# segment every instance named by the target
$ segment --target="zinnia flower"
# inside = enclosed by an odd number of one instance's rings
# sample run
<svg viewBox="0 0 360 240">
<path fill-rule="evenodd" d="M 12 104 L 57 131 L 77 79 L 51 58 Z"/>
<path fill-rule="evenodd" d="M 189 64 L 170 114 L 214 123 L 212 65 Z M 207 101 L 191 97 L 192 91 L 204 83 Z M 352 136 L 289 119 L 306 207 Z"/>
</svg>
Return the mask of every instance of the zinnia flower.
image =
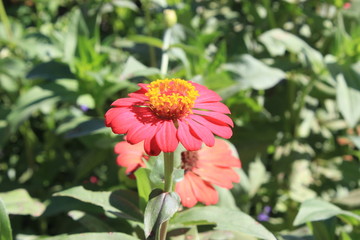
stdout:
<svg viewBox="0 0 360 240">
<path fill-rule="evenodd" d="M 199 150 L 204 142 L 209 147 L 214 145 L 215 141 L 214 134 L 227 139 L 232 136 L 232 131 L 233 123 L 230 117 L 226 115 L 230 113 L 229 109 L 224 104 L 220 102 L 221 98 L 219 95 L 203 86 L 193 82 L 180 79 L 165 79 L 153 81 L 149 84 L 137 84 L 141 87 L 138 91 L 129 94 L 129 98 L 120 98 L 112 103 L 113 108 L 109 109 L 105 115 L 105 120 L 106 126 L 111 127 L 113 132 L 117 134 L 127 134 L 126 140 L 132 144 L 136 144 L 144 140 L 145 152 L 150 155 L 158 155 L 161 151 L 166 152 L 174 152 L 180 142 L 188 151 Z"/>
<path fill-rule="evenodd" d="M 176 183 L 175 190 L 179 195 L 183 206 L 188 207 L 193 207 L 198 201 L 206 205 L 216 204 L 218 201 L 218 194 L 213 185 L 229 189 L 233 187 L 232 183 L 240 181 L 239 176 L 232 168 L 241 168 L 241 163 L 239 159 L 233 156 L 229 146 L 224 140 L 218 139 L 216 137 L 214 147 L 204 147 L 197 151 L 186 151 L 181 153 L 182 161 L 181 169 L 184 169 L 184 179 Z M 121 148 L 115 148 L 115 152 L 123 159 L 129 159 L 131 162 L 131 166 L 143 167 L 145 165 L 143 160 L 144 158 L 143 143 L 132 145 L 124 141 L 117 144 L 117 147 L 121 143 Z M 130 173 L 137 169 L 128 167 L 130 165 L 124 161 L 118 161 L 118 165 L 127 167 L 127 173 Z"/>
</svg>

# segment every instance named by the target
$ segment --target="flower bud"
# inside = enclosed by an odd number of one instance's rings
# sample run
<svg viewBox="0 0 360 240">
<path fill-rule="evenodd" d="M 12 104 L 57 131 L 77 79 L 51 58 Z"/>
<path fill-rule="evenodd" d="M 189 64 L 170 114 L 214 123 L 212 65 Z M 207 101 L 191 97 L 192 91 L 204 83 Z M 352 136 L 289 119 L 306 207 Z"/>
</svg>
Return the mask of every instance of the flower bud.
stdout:
<svg viewBox="0 0 360 240">
<path fill-rule="evenodd" d="M 176 12 L 172 9 L 168 9 L 164 10 L 164 12 L 165 22 L 168 28 L 170 28 L 176 24 L 177 22 L 177 17 Z"/>
</svg>

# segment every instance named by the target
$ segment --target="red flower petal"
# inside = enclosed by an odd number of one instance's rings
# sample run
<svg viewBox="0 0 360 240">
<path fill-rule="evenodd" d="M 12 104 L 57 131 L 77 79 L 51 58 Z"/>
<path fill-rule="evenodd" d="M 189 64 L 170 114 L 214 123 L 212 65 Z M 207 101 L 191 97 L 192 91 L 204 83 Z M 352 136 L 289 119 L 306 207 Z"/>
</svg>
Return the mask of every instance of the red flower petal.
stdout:
<svg viewBox="0 0 360 240">
<path fill-rule="evenodd" d="M 206 119 L 205 118 L 205 117 L 197 115 L 191 115 L 192 120 L 193 119 L 204 126 L 205 126 L 215 134 L 226 139 L 228 139 L 232 136 L 232 132 L 231 128 L 227 125 L 219 125 L 212 122 Z"/>
<path fill-rule="evenodd" d="M 178 138 L 184 147 L 189 151 L 195 151 L 200 149 L 202 144 L 202 143 L 199 139 L 195 137 L 190 133 L 190 129 L 188 123 L 184 122 L 179 120 L 178 123 L 179 125 L 177 133 Z"/>
<path fill-rule="evenodd" d="M 233 127 L 233 123 L 232 119 L 228 116 L 224 114 L 216 112 L 209 111 L 193 110 L 193 113 L 201 115 L 207 116 L 210 118 L 206 118 L 212 121 L 220 121 L 229 125 L 232 127 Z"/>
<path fill-rule="evenodd" d="M 216 204 L 218 201 L 218 195 L 216 189 L 208 183 L 204 181 L 198 176 L 191 172 L 187 172 L 188 178 L 194 193 L 197 200 L 205 204 L 205 205 Z"/>
<path fill-rule="evenodd" d="M 137 124 L 141 124 L 137 119 L 132 111 L 131 112 L 129 108 L 112 108 L 106 113 L 107 115 L 105 116 L 106 120 L 106 126 L 107 126 L 111 127 L 113 132 L 119 134 L 124 134 L 133 126 Z"/>
<path fill-rule="evenodd" d="M 144 144 L 144 149 L 146 153 L 147 154 L 151 156 L 155 156 L 159 155 L 162 150 L 161 150 L 156 141 L 155 136 L 153 138 L 149 138 L 145 139 Z"/>
<path fill-rule="evenodd" d="M 159 127 L 159 131 L 155 134 L 156 141 L 160 149 L 164 152 L 174 152 L 178 145 L 178 140 L 176 136 L 176 133 L 177 129 L 176 129 L 172 120 L 165 120 L 160 124 L 163 126 Z"/>
<path fill-rule="evenodd" d="M 197 202 L 197 200 L 194 193 L 190 182 L 189 181 L 189 176 L 190 175 L 186 174 L 184 175 L 184 179 L 179 182 L 176 183 L 175 190 L 178 194 L 180 197 L 182 205 L 189 208 L 194 206 Z"/>
<path fill-rule="evenodd" d="M 199 95 L 195 102 L 197 103 L 210 102 L 217 102 L 222 100 L 222 98 L 215 92 L 211 90 L 210 90 L 206 87 L 196 83 L 189 81 L 190 82 L 194 85 L 196 89 L 199 93 Z"/>
<path fill-rule="evenodd" d="M 194 106 L 194 108 L 201 109 L 209 110 L 226 114 L 230 114 L 230 110 L 229 109 L 226 105 L 221 102 L 204 102 L 200 103 L 196 103 Z"/>
<path fill-rule="evenodd" d="M 207 128 L 193 120 L 189 118 L 187 120 L 189 123 L 191 129 L 197 136 L 199 138 L 208 146 L 210 147 L 214 146 L 215 140 L 215 138 L 212 132 Z"/>
<path fill-rule="evenodd" d="M 122 98 L 115 100 L 111 105 L 111 106 L 120 107 L 128 107 L 134 105 L 141 105 L 145 103 L 143 101 L 139 101 L 139 99 L 131 98 Z"/>
<path fill-rule="evenodd" d="M 144 95 L 144 94 L 148 91 L 142 88 L 132 93 L 128 94 L 129 97 L 138 99 L 144 101 L 144 100 L 148 100 L 148 97 Z"/>
<path fill-rule="evenodd" d="M 230 189 L 233 187 L 232 182 L 237 182 L 239 181 L 239 177 L 234 170 L 227 168 L 213 167 L 209 164 L 205 165 L 201 165 L 198 161 L 198 168 L 194 168 L 193 171 L 196 174 L 204 180 L 208 182 L 224 188 Z"/>
<path fill-rule="evenodd" d="M 147 138 L 152 138 L 155 134 L 158 128 L 158 126 L 157 125 L 147 124 L 140 123 L 133 127 L 129 129 L 129 130 L 127 133 L 127 141 L 131 143 L 131 144 L 135 144 L 140 142 Z"/>
</svg>

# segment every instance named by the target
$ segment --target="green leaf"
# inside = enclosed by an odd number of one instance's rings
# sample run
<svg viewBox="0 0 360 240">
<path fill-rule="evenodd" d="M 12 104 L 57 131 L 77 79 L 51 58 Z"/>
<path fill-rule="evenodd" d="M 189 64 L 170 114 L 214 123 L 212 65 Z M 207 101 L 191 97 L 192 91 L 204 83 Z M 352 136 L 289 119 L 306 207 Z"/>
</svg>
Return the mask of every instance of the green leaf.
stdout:
<svg viewBox="0 0 360 240">
<path fill-rule="evenodd" d="M 110 130 L 105 127 L 104 119 L 99 119 L 93 118 L 94 119 L 90 119 L 83 121 L 79 123 L 65 134 L 65 138 L 70 138 L 68 139 L 75 138 L 103 132 Z M 77 122 L 77 121 L 78 120 L 74 119 L 73 120 Z"/>
<path fill-rule="evenodd" d="M 131 36 L 127 39 L 134 41 L 132 42 L 147 44 L 151 46 L 158 47 L 158 48 L 162 48 L 163 44 L 162 40 L 161 40 L 157 38 L 141 35 L 134 35 L 132 36 Z"/>
<path fill-rule="evenodd" d="M 149 170 L 144 168 L 139 168 L 135 173 L 137 186 L 139 197 L 139 206 L 142 211 L 145 210 L 147 202 L 148 202 L 150 193 L 151 193 L 151 188 L 150 181 L 148 176 L 149 172 Z"/>
<path fill-rule="evenodd" d="M 249 171 L 248 176 L 249 174 L 250 189 L 249 193 L 250 197 L 252 197 L 256 194 L 258 190 L 261 186 L 262 184 L 267 182 L 269 178 L 268 173 L 267 175 L 266 169 L 258 155 L 255 159 L 255 161 L 251 162 L 249 167 Z"/>
<path fill-rule="evenodd" d="M 49 111 L 52 105 L 60 101 L 66 101 L 73 102 L 76 98 L 76 92 L 73 91 L 74 86 L 74 80 L 63 79 L 59 79 L 54 82 L 47 83 L 36 86 L 33 87 L 19 97 L 15 105 L 12 109 L 10 114 L 6 117 L 9 124 L 11 134 L 15 131 L 21 123 L 28 119 L 32 114 L 39 110 L 44 110 Z"/>
<path fill-rule="evenodd" d="M 0 199 L 0 240 L 12 240 L 12 231 L 10 223 L 9 217 L 4 204 L 1 198 Z"/>
<path fill-rule="evenodd" d="M 312 231 L 314 236 L 314 239 L 319 239 L 319 240 L 323 239 L 330 240 L 335 240 L 336 238 L 335 232 L 336 228 L 336 218 L 330 218 L 323 221 L 316 221 L 311 223 L 312 227 Z"/>
<path fill-rule="evenodd" d="M 259 38 L 260 42 L 262 42 L 272 56 L 280 56 L 284 55 L 286 50 L 292 53 L 297 54 L 300 61 L 303 65 L 311 67 L 316 73 L 320 73 L 325 67 L 323 61 L 323 57 L 320 52 L 312 48 L 304 41 L 298 37 L 281 29 L 272 29 L 262 34 Z"/>
<path fill-rule="evenodd" d="M 129 79 L 130 78 L 140 76 L 147 76 L 151 75 L 160 74 L 160 73 L 159 69 L 155 68 L 151 68 L 144 65 L 133 57 L 131 55 L 126 62 L 125 65 L 125 66 L 121 74 L 120 79 L 121 80 Z"/>
<path fill-rule="evenodd" d="M 201 225 L 215 224 L 217 229 L 221 230 L 225 230 L 244 233 L 263 239 L 270 240 L 276 240 L 275 236 L 264 227 L 248 215 L 240 211 L 237 211 L 233 209 L 222 208 L 215 206 L 208 206 L 204 207 L 196 207 L 189 209 L 177 214 L 171 221 L 172 224 L 181 224 L 185 226 L 194 225 L 192 224 Z"/>
<path fill-rule="evenodd" d="M 31 197 L 25 189 L 18 189 L 7 192 L 0 193 L 0 198 L 2 198 L 7 207 L 8 212 L 11 214 L 18 215 L 26 215 L 39 216 L 43 213 L 45 209 L 45 205 L 38 201 L 32 198 Z"/>
<path fill-rule="evenodd" d="M 228 63 L 223 65 L 222 68 L 223 69 L 234 73 L 234 78 L 238 83 L 235 85 L 230 87 L 234 91 L 238 91 L 242 89 L 246 89 L 251 88 L 258 90 L 267 89 L 272 87 L 276 85 L 280 81 L 285 78 L 285 74 L 282 70 L 270 67 L 248 54 L 245 54 L 240 56 L 239 60 L 233 63 Z"/>
<path fill-rule="evenodd" d="M 355 127 L 356 125 L 360 119 L 360 109 L 358 105 L 360 101 L 360 91 L 354 88 L 352 88 L 348 87 L 347 83 L 343 75 L 339 74 L 337 77 L 337 85 L 336 98 L 338 107 L 345 120 L 351 128 Z"/>
<path fill-rule="evenodd" d="M 138 200 L 136 196 L 132 192 L 124 190 L 119 190 L 112 192 L 101 192 L 99 191 L 97 192 L 84 189 L 81 185 L 77 187 L 74 187 L 64 191 L 54 194 L 54 196 L 65 196 L 74 198 L 84 202 L 99 206 L 105 210 L 119 217 L 136 221 L 142 221 L 143 217 L 136 205 Z"/>
<path fill-rule="evenodd" d="M 104 221 L 94 216 L 81 211 L 74 210 L 69 212 L 68 215 L 69 216 L 75 221 L 77 221 L 81 223 L 88 231 L 93 232 L 114 232 L 115 230 L 114 228 L 110 226 Z"/>
<path fill-rule="evenodd" d="M 80 95 L 77 99 L 76 103 L 81 106 L 82 105 L 83 105 L 91 109 L 93 109 L 95 106 L 95 101 L 93 97 L 89 94 L 82 94 L 84 95 Z"/>
<path fill-rule="evenodd" d="M 63 63 L 58 62 L 54 61 L 49 61 L 51 62 L 41 63 L 37 65 L 28 73 L 26 77 L 29 79 L 39 79 L 52 80 L 64 78 L 74 78 L 74 76 L 71 72 L 69 66 Z"/>
<path fill-rule="evenodd" d="M 348 192 L 350 193 L 346 196 L 343 196 L 335 199 L 334 202 L 338 204 L 344 205 L 351 208 L 360 207 L 360 188 L 358 188 Z"/>
<path fill-rule="evenodd" d="M 358 220 L 360 220 L 360 216 L 348 211 L 343 210 L 336 206 L 323 200 L 317 199 L 312 199 L 303 202 L 300 207 L 300 209 L 294 221 L 293 225 L 296 226 L 308 222 L 318 221 L 328 219 L 335 216 L 340 215 L 346 215 L 354 218 Z"/>
<path fill-rule="evenodd" d="M 136 4 L 130 0 L 114 0 L 110 3 L 118 7 L 127 8 L 132 9 L 130 10 L 137 11 L 138 9 L 138 8 Z"/>
<path fill-rule="evenodd" d="M 146 207 L 144 217 L 144 230 L 146 238 L 150 236 L 153 231 L 156 232 L 159 228 L 162 223 L 168 220 L 178 211 L 180 204 L 180 199 L 178 195 L 174 192 L 167 193 L 164 192 L 151 199 Z"/>
<path fill-rule="evenodd" d="M 108 233 L 86 233 L 67 235 L 67 234 L 51 237 L 42 237 L 35 239 L 38 240 L 85 240 L 83 239 L 90 240 L 98 240 L 102 239 L 111 240 L 139 240 L 139 239 L 129 235 L 122 233 L 118 233 L 110 232 Z"/>
<path fill-rule="evenodd" d="M 354 144 L 359 150 L 360 148 L 360 136 L 349 136 L 349 137 Z"/>
</svg>

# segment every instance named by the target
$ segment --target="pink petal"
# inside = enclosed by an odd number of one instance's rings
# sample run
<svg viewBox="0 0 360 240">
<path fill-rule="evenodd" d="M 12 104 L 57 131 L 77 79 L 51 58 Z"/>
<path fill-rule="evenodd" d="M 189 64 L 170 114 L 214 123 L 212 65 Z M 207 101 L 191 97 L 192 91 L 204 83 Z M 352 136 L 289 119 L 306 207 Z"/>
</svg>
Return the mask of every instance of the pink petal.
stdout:
<svg viewBox="0 0 360 240">
<path fill-rule="evenodd" d="M 199 95 L 195 102 L 197 103 L 210 102 L 214 102 L 221 101 L 222 99 L 217 93 L 211 90 L 210 90 L 204 86 L 198 84 L 193 82 L 189 81 L 190 82 L 194 85 L 196 89 L 199 93 Z"/>
<path fill-rule="evenodd" d="M 198 168 L 194 168 L 192 171 L 196 174 L 200 176 L 203 180 L 207 181 L 215 185 L 225 188 L 230 189 L 233 187 L 232 182 L 238 182 L 239 177 L 238 176 L 235 172 L 234 170 L 228 168 L 212 167 L 208 164 L 209 165 L 204 164 L 206 165 L 198 165 Z"/>
<path fill-rule="evenodd" d="M 221 102 L 204 102 L 200 103 L 196 103 L 194 106 L 194 108 L 200 109 L 211 110 L 217 112 L 223 113 L 226 114 L 230 114 L 230 110 L 229 109 L 226 105 Z"/>
<path fill-rule="evenodd" d="M 188 123 L 178 120 L 178 125 L 179 125 L 177 133 L 178 138 L 184 147 L 189 151 L 195 151 L 200 149 L 202 144 L 202 142 L 191 134 L 190 131 L 190 129 Z"/>
<path fill-rule="evenodd" d="M 156 141 L 160 149 L 164 152 L 174 152 L 178 145 L 178 140 L 176 136 L 176 133 L 177 129 L 176 129 L 172 120 L 164 120 L 161 124 L 160 122 L 159 130 L 155 135 Z"/>
<path fill-rule="evenodd" d="M 129 129 L 129 130 L 127 133 L 127 138 L 126 136 L 127 141 L 131 143 L 132 144 L 136 144 L 142 141 L 147 138 L 152 138 L 159 126 L 151 124 L 141 123 Z"/>
<path fill-rule="evenodd" d="M 107 126 L 111 127 L 113 132 L 117 134 L 125 134 L 132 127 L 138 125 L 136 124 L 141 124 L 136 117 L 135 117 L 133 112 L 129 111 L 129 109 L 125 108 L 113 108 L 115 113 L 117 114 Z M 108 112 L 112 110 L 111 108 Z"/>
<path fill-rule="evenodd" d="M 187 121 L 189 122 L 190 128 L 197 136 L 199 138 L 208 146 L 210 147 L 214 146 L 215 140 L 213 133 L 207 128 L 195 121 L 190 118 L 188 118 Z"/>
<path fill-rule="evenodd" d="M 146 90 L 142 88 L 132 93 L 128 94 L 129 97 L 144 101 L 144 100 L 148 100 L 148 97 L 144 95 L 147 91 L 148 90 Z"/>
<path fill-rule="evenodd" d="M 202 115 L 210 117 L 210 119 L 208 118 L 206 118 L 212 121 L 220 121 L 229 125 L 232 127 L 234 126 L 233 123 L 232 119 L 228 116 L 224 114 L 216 112 L 209 111 L 193 110 L 193 113 L 196 114 Z"/>
<path fill-rule="evenodd" d="M 197 200 L 205 204 L 205 205 L 216 204 L 218 201 L 218 195 L 216 189 L 208 183 L 204 181 L 198 176 L 196 175 L 192 172 L 187 172 L 188 177 L 189 181 L 191 184 L 192 188 Z"/>
<path fill-rule="evenodd" d="M 115 100 L 111 105 L 111 106 L 120 107 L 128 107 L 134 105 L 141 105 L 143 101 L 139 101 L 139 99 L 131 98 L 122 98 Z"/>
<path fill-rule="evenodd" d="M 198 115 L 192 115 L 191 118 L 193 119 L 204 126 L 210 130 L 215 134 L 226 139 L 227 139 L 231 138 L 232 134 L 232 132 L 231 128 L 227 125 L 221 125 L 215 124 L 209 121 L 203 117 Z"/>
<path fill-rule="evenodd" d="M 156 156 L 160 154 L 161 150 L 156 141 L 155 137 L 151 137 L 153 138 L 149 138 L 145 139 L 144 144 L 144 149 L 146 153 L 147 154 L 151 156 Z"/>
<path fill-rule="evenodd" d="M 186 207 L 190 208 L 196 205 L 197 201 L 190 182 L 189 181 L 189 176 L 190 175 L 186 174 L 184 175 L 184 179 L 179 182 L 176 183 L 175 190 L 178 194 L 180 196 L 181 202 L 184 207 Z"/>
</svg>

